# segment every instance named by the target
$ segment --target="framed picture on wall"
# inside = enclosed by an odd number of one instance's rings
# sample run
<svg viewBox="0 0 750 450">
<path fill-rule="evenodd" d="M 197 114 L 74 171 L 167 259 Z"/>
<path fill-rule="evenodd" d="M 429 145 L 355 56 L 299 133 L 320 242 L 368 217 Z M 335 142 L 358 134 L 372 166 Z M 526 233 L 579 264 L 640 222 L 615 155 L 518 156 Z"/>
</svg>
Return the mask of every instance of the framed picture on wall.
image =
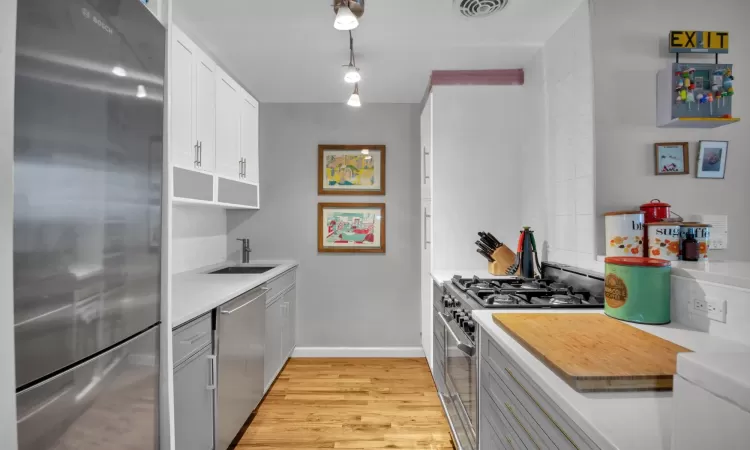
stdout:
<svg viewBox="0 0 750 450">
<path fill-rule="evenodd" d="M 723 179 L 725 176 L 728 147 L 728 141 L 700 141 L 697 168 L 697 178 Z"/>
<path fill-rule="evenodd" d="M 655 174 L 660 175 L 689 174 L 688 142 L 681 143 L 657 143 L 654 145 L 655 149 Z"/>
<path fill-rule="evenodd" d="M 385 253 L 386 246 L 385 209 L 385 203 L 318 203 L 318 252 L 347 253 Z"/>
<path fill-rule="evenodd" d="M 319 145 L 318 150 L 318 195 L 385 195 L 385 155 L 386 149 L 384 145 Z"/>
</svg>

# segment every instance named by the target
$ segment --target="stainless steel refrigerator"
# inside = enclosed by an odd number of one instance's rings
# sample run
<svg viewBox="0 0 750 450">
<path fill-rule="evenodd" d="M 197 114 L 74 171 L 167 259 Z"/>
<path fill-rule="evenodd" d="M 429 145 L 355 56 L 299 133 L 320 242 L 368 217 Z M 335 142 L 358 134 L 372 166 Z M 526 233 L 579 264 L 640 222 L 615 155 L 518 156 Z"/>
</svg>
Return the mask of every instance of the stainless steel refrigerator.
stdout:
<svg viewBox="0 0 750 450">
<path fill-rule="evenodd" d="M 159 352 L 163 103 L 165 55 L 165 29 L 138 0 L 24 0 L 18 2 L 15 93 L 14 240 L 15 352 L 19 449 L 24 450 L 145 450 L 158 448 Z"/>
</svg>

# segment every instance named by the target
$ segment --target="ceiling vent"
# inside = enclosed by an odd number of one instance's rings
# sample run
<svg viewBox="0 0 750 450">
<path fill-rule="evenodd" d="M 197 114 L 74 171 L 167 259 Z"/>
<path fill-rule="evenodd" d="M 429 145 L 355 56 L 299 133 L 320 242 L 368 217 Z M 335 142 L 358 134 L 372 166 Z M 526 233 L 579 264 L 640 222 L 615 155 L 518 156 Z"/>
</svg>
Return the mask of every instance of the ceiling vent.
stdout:
<svg viewBox="0 0 750 450">
<path fill-rule="evenodd" d="M 509 0 L 454 0 L 454 4 L 463 16 L 468 17 L 486 17 L 503 9 L 507 5 Z"/>
</svg>

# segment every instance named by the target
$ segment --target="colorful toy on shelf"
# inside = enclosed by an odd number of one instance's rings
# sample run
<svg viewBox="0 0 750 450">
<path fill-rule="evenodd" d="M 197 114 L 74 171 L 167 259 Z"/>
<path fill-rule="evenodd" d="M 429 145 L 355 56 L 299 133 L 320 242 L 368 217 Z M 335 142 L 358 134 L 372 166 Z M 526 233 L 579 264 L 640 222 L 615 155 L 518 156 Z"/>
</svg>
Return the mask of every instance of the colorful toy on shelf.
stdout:
<svg viewBox="0 0 750 450">
<path fill-rule="evenodd" d="M 695 101 L 695 96 L 693 91 L 691 90 L 690 92 L 689 90 L 686 96 L 686 101 L 688 105 L 688 108 L 690 111 L 692 103 L 696 102 Z"/>
<path fill-rule="evenodd" d="M 713 115 L 713 107 L 714 97 L 712 93 L 709 93 L 708 95 L 708 99 L 710 110 L 710 114 Z"/>
</svg>

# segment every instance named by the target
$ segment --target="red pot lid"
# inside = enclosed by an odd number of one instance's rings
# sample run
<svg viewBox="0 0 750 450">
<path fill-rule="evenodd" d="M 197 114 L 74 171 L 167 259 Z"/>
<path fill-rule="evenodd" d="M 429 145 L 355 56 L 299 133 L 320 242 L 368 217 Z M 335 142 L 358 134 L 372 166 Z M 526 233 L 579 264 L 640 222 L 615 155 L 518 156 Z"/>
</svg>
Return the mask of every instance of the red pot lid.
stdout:
<svg viewBox="0 0 750 450">
<path fill-rule="evenodd" d="M 652 258 L 642 257 L 605 257 L 605 263 L 618 265 L 629 266 L 656 267 L 662 267 L 671 266 L 670 261 Z"/>
<path fill-rule="evenodd" d="M 654 199 L 647 203 L 641 205 L 641 208 L 658 207 L 670 207 L 671 209 L 671 205 L 667 203 L 662 202 L 658 199 Z"/>
</svg>

